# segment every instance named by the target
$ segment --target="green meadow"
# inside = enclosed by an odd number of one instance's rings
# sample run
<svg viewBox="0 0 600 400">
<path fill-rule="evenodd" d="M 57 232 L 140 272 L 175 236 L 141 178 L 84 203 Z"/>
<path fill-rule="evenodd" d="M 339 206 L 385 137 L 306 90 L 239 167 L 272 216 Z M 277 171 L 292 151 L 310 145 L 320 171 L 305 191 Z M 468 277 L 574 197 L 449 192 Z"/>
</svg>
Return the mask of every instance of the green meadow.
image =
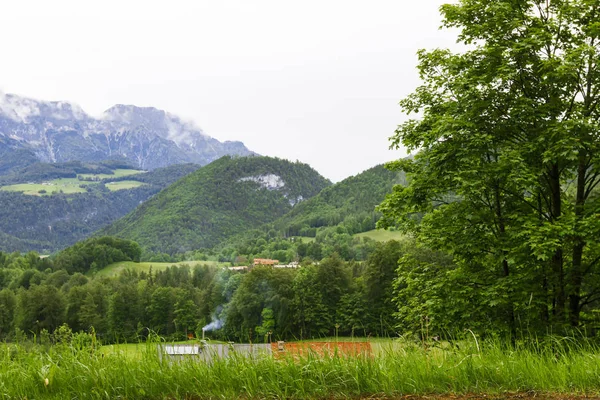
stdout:
<svg viewBox="0 0 600 400">
<path fill-rule="evenodd" d="M 81 180 L 77 178 L 60 178 L 41 183 L 25 183 L 3 186 L 0 190 L 6 191 L 21 192 L 26 195 L 51 195 L 56 193 L 73 194 L 86 192 L 86 186 L 96 185 L 100 182 Z M 104 174 L 81 174 L 77 176 L 83 179 L 95 179 L 99 180 L 114 179 L 126 176 L 132 176 L 146 172 L 140 170 L 116 169 L 114 175 Z M 141 182 L 132 180 L 125 180 L 127 181 L 109 182 L 105 184 L 109 190 L 114 191 L 135 188 L 145 184 Z"/>
<path fill-rule="evenodd" d="M 114 191 L 136 188 L 144 185 L 142 182 L 130 180 L 125 180 L 127 181 L 107 182 L 105 185 L 109 190 Z"/>
<path fill-rule="evenodd" d="M 22 192 L 27 195 L 49 195 L 62 192 L 66 194 L 85 193 L 86 189 L 79 186 L 91 183 L 89 182 L 82 182 L 75 178 L 61 178 L 42 183 L 29 183 L 10 185 L 1 187 L 0 190 L 7 191 Z"/>
<path fill-rule="evenodd" d="M 376 229 L 369 231 L 365 232 L 354 235 L 355 237 L 362 238 L 366 237 L 375 241 L 384 242 L 392 240 L 401 240 L 406 236 L 402 232 L 396 231 L 392 231 L 380 229 Z"/>
</svg>

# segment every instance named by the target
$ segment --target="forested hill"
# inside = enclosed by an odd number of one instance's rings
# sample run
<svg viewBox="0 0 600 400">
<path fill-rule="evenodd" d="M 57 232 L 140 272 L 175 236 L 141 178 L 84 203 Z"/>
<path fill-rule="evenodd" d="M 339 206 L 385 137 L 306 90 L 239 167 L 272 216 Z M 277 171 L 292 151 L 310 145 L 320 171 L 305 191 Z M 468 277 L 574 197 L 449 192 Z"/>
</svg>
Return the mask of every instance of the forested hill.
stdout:
<svg viewBox="0 0 600 400">
<path fill-rule="evenodd" d="M 180 180 L 139 207 L 133 212 L 100 232 L 104 235 L 116 236 L 136 241 L 147 251 L 173 253 L 212 247 L 231 237 L 274 221 L 304 201 L 316 195 L 331 183 L 307 165 L 269 157 L 247 157 L 233 158 L 226 156 L 204 167 Z"/>
<path fill-rule="evenodd" d="M 300 204 L 275 222 L 275 227 L 287 236 L 316 236 L 317 228 L 344 225 L 348 233 L 352 234 L 367 231 L 373 229 L 380 215 L 375 211 L 375 207 L 380 204 L 395 184 L 405 184 L 404 174 L 387 170 L 382 164 L 342 181 L 325 189 L 316 196 Z"/>
<path fill-rule="evenodd" d="M 128 213 L 165 187 L 201 167 L 194 164 L 182 164 L 154 170 L 150 172 L 112 178 L 112 169 L 105 169 L 123 166 L 108 164 L 94 170 L 104 175 L 95 175 L 101 181 L 90 181 L 68 178 L 69 174 L 92 171 L 76 169 L 82 167 L 76 163 L 56 165 L 39 163 L 21 175 L 21 179 L 37 181 L 41 178 L 60 178 L 70 184 L 63 187 L 78 191 L 74 193 L 37 193 L 37 188 L 44 188 L 41 192 L 57 186 L 41 186 L 35 183 L 26 183 L 9 187 L 4 186 L 0 190 L 0 251 L 28 251 L 33 250 L 43 253 L 50 253 L 73 244 L 88 237 L 95 232 Z M 30 187 L 35 188 L 32 194 L 23 194 Z M 122 190 L 118 185 L 124 185 Z"/>
</svg>

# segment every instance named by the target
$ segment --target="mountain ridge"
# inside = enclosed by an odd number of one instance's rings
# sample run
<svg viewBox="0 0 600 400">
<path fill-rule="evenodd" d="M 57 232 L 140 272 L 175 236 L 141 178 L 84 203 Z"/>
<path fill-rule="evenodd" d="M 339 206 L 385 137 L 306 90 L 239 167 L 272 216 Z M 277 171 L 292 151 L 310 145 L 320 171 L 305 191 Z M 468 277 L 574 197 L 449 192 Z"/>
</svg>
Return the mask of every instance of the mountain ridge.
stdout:
<svg viewBox="0 0 600 400">
<path fill-rule="evenodd" d="M 140 107 L 132 105 L 117 104 L 109 108 L 98 118 L 92 117 L 76 104 L 64 101 L 43 101 L 0 92 L 0 152 L 9 154 L 19 151 L 28 161 L 57 162 L 75 161 L 94 162 L 117 158 L 126 159 L 138 168 L 150 170 L 175 164 L 190 163 L 205 165 L 225 155 L 247 156 L 256 154 L 237 141 L 220 141 L 208 135 L 194 122 L 185 120 L 172 113 L 152 107 Z M 10 162 L 0 162 L 0 172 L 14 168 Z"/>
</svg>

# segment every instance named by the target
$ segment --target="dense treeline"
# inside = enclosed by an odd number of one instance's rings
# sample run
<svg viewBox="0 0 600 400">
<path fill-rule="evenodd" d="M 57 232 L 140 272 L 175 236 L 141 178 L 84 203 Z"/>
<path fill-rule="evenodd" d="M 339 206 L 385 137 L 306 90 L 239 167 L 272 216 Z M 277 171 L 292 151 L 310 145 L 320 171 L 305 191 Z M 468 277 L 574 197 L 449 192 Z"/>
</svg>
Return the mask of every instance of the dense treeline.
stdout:
<svg viewBox="0 0 600 400">
<path fill-rule="evenodd" d="M 96 231 L 125 215 L 165 187 L 182 177 L 196 170 L 199 166 L 190 164 L 161 168 L 142 174 L 126 177 L 129 180 L 137 180 L 147 184 L 136 188 L 116 191 L 110 191 L 102 183 L 88 185 L 88 192 L 79 194 L 54 194 L 50 196 L 32 196 L 14 192 L 0 191 L 0 251 L 37 251 L 43 253 L 50 253 L 73 244 L 90 236 Z M 123 168 L 122 163 L 117 161 L 107 162 L 101 164 L 80 166 L 77 162 L 60 164 L 69 167 L 74 175 L 73 167 L 79 173 L 92 171 L 106 173 L 104 169 L 111 173 L 113 168 Z M 39 163 L 28 168 L 51 165 Z M 26 179 L 22 176 L 20 182 Z"/>
<path fill-rule="evenodd" d="M 366 263 L 346 262 L 334 254 L 317 263 L 307 263 L 300 269 L 274 269 L 270 267 L 257 267 L 247 272 L 234 272 L 227 269 L 198 265 L 193 268 L 173 266 L 165 270 L 138 274 L 129 270 L 114 278 L 96 277 L 94 272 L 108 263 L 139 258 L 140 248 L 135 242 L 104 237 L 87 240 L 63 251 L 53 258 L 40 258 L 36 253 L 18 254 L 0 253 L 0 337 L 7 340 L 21 334 L 39 334 L 44 330 L 51 332 L 66 323 L 73 331 L 88 331 L 92 328 L 105 342 L 138 340 L 152 332 L 174 339 L 181 339 L 191 332 L 199 332 L 208 323 L 219 320 L 218 326 L 223 328 L 210 333 L 212 337 L 239 341 L 319 337 L 333 334 L 376 335 L 393 335 L 395 331 L 393 316 L 394 307 L 392 289 L 397 259 L 409 249 L 408 245 L 395 242 L 374 245 Z"/>
</svg>

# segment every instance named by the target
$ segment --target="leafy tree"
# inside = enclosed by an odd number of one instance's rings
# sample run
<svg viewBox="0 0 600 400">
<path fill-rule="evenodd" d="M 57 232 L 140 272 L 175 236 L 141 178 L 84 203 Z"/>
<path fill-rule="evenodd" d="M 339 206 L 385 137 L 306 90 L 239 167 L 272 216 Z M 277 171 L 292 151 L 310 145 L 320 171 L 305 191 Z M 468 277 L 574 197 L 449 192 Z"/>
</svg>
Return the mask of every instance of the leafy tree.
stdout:
<svg viewBox="0 0 600 400">
<path fill-rule="evenodd" d="M 193 300 L 189 299 L 181 299 L 174 305 L 174 317 L 175 315 L 174 323 L 176 327 L 177 331 L 182 332 L 187 335 L 188 333 L 193 331 L 197 325 L 199 317 L 199 312 L 197 307 Z"/>
<path fill-rule="evenodd" d="M 293 287 L 294 296 L 291 305 L 291 310 L 296 334 L 300 339 L 325 336 L 329 333 L 333 324 L 332 320 L 332 316 L 324 303 L 317 275 L 317 267 L 312 264 L 301 269 L 294 278 Z"/>
<path fill-rule="evenodd" d="M 6 289 L 0 290 L 0 338 L 6 338 L 9 333 L 13 331 L 14 325 L 14 316 L 16 305 L 16 297 L 13 291 Z"/>
<path fill-rule="evenodd" d="M 41 285 L 34 285 L 27 290 L 22 288 L 18 291 L 17 298 L 17 305 L 15 315 L 16 326 L 25 331 L 30 331 L 38 333 L 43 329 L 49 331 L 53 331 L 58 327 L 65 322 L 66 303 L 63 294 L 55 286 Z"/>
<path fill-rule="evenodd" d="M 82 300 L 81 304 L 75 317 L 77 318 L 77 322 L 70 322 L 69 326 L 78 326 L 87 331 L 92 328 L 101 332 L 104 332 L 104 328 L 103 317 L 99 311 L 98 306 L 91 292 L 87 292 Z"/>
<path fill-rule="evenodd" d="M 230 302 L 225 309 L 225 332 L 235 338 L 246 340 L 255 340 L 254 332 L 256 328 L 263 325 L 263 310 L 267 308 L 272 310 L 272 314 L 266 314 L 274 317 L 275 323 L 272 330 L 275 337 L 288 335 L 291 328 L 291 316 L 289 312 L 289 306 L 293 295 L 292 286 L 295 271 L 285 270 L 275 270 L 269 267 L 257 267 L 244 275 Z"/>
<path fill-rule="evenodd" d="M 333 254 L 332 256 L 322 261 L 317 269 L 316 278 L 323 301 L 325 307 L 330 315 L 335 316 L 337 308 L 341 298 L 348 289 L 351 283 L 351 274 L 343 260 L 337 254 Z"/>
<path fill-rule="evenodd" d="M 110 296 L 108 307 L 108 320 L 109 330 L 112 337 L 117 340 L 132 340 L 136 337 L 137 323 L 139 320 L 139 311 L 138 294 L 135 286 L 123 284 Z"/>
<path fill-rule="evenodd" d="M 174 326 L 173 321 L 175 318 L 174 311 L 176 299 L 174 291 L 172 288 L 164 287 L 159 287 L 154 290 L 151 297 L 150 302 L 147 308 L 147 311 L 150 322 L 150 328 L 160 335 L 171 335 L 174 331 Z"/>
<path fill-rule="evenodd" d="M 94 269 L 100 269 L 112 263 L 120 261 L 140 261 L 141 249 L 137 243 L 132 241 L 104 236 L 106 237 L 94 238 L 88 239 L 62 251 L 55 257 L 54 262 L 55 270 L 63 269 L 72 274 L 76 272 L 85 273 L 94 267 Z"/>
<path fill-rule="evenodd" d="M 396 241 L 391 241 L 384 243 L 378 243 L 375 250 L 369 257 L 366 263 L 366 270 L 364 274 L 365 296 L 365 302 L 367 305 L 366 317 L 367 315 L 366 327 L 369 332 L 383 336 L 389 336 L 394 330 L 396 323 L 394 318 L 394 314 L 397 309 L 394 303 L 393 282 L 397 276 L 398 262 L 404 251 L 402 244 Z"/>
<path fill-rule="evenodd" d="M 497 329 L 515 334 L 518 321 L 532 321 L 530 328 L 545 329 L 550 326 L 580 326 L 580 313 L 600 300 L 599 269 L 600 198 L 596 189 L 600 181 L 599 159 L 600 71 L 598 64 L 600 51 L 599 6 L 596 1 L 584 0 L 462 0 L 441 8 L 445 26 L 460 29 L 459 41 L 467 45 L 461 54 L 439 49 L 419 52 L 419 71 L 424 84 L 400 103 L 407 113 L 421 113 L 422 117 L 401 124 L 391 142 L 394 147 L 405 146 L 410 150 L 419 150 L 414 159 L 395 162 L 390 167 L 409 172 L 410 187 L 396 187 L 379 209 L 385 214 L 384 225 L 399 223 L 428 246 L 451 253 L 462 281 L 467 282 L 480 302 L 469 306 L 480 307 L 494 322 Z M 462 286 L 448 295 L 462 296 Z"/>
</svg>

